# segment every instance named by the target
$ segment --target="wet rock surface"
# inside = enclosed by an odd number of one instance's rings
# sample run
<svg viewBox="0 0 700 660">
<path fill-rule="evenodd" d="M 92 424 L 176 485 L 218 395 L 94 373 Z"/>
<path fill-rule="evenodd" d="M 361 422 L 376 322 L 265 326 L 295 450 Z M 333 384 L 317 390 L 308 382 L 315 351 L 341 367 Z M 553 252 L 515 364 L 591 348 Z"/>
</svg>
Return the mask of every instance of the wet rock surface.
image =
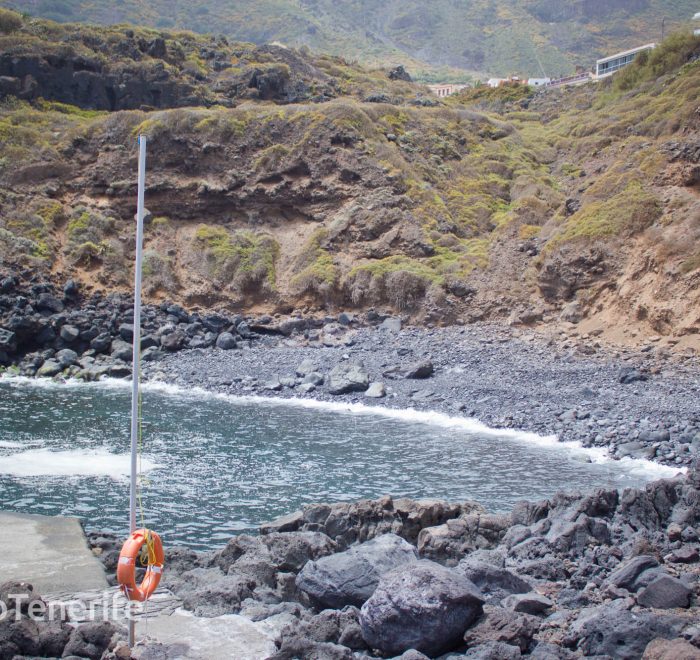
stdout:
<svg viewBox="0 0 700 660">
<path fill-rule="evenodd" d="M 437 528 L 481 510 L 478 504 L 384 498 L 346 503 L 313 505 L 262 526 L 260 536 L 235 536 L 223 550 L 207 553 L 172 548 L 163 581 L 200 617 L 237 612 L 274 630 L 278 652 L 274 658 L 487 658 L 649 658 L 696 657 L 700 652 L 699 599 L 700 562 L 675 560 L 674 553 L 699 549 L 699 540 L 683 540 L 675 521 L 682 520 L 687 539 L 700 530 L 700 470 L 697 466 L 687 474 L 621 492 L 602 489 L 586 495 L 560 493 L 548 500 L 518 503 L 507 517 L 506 533 L 486 540 L 480 549 L 467 544 L 421 547 L 418 540 Z M 108 535 L 92 534 L 89 539 L 108 569 L 114 570 L 117 539 Z M 455 547 L 464 548 L 456 558 Z"/>
</svg>

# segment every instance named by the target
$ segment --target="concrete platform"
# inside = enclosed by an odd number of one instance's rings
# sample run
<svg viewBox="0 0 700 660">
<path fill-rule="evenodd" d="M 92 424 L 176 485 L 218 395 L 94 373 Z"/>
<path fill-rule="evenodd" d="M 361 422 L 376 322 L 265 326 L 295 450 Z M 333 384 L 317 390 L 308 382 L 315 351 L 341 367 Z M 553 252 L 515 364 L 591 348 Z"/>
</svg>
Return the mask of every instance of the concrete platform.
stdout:
<svg viewBox="0 0 700 660">
<path fill-rule="evenodd" d="M 277 650 L 272 638 L 262 630 L 259 625 L 244 617 L 237 615 L 226 615 L 213 618 L 204 618 L 196 617 L 183 610 L 179 610 L 170 615 L 162 615 L 137 624 L 137 639 L 142 636 L 162 644 L 165 648 L 161 649 L 166 658 L 189 660 L 264 660 L 274 654 Z M 149 654 L 149 648 L 153 648 L 148 642 L 142 649 L 134 649 L 133 657 L 146 659 L 154 656 Z"/>
<path fill-rule="evenodd" d="M 84 533 L 77 519 L 68 517 L 57 517 L 6 512 L 0 512 L 0 583 L 12 580 L 19 580 L 31 583 L 39 594 L 46 593 L 106 589 L 108 585 L 103 567 L 88 547 Z"/>
<path fill-rule="evenodd" d="M 182 608 L 182 602 L 168 590 L 158 589 L 146 605 L 137 604 L 130 614 L 136 619 L 136 637 L 137 643 L 132 652 L 132 659 L 145 660 L 264 660 L 275 653 L 274 630 L 238 615 L 227 615 L 211 618 L 196 617 Z M 50 610 L 66 611 L 74 624 L 90 621 L 108 620 L 126 629 L 128 602 L 116 587 L 88 592 L 48 594 L 42 595 Z"/>
</svg>

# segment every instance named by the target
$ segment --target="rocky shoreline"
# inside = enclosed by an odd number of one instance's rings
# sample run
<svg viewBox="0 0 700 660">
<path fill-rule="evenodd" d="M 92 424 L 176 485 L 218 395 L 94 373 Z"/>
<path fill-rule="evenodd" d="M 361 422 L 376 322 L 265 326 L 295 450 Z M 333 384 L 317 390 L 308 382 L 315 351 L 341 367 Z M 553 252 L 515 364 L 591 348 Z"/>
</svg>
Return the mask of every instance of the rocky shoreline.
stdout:
<svg viewBox="0 0 700 660">
<path fill-rule="evenodd" d="M 655 482 L 643 489 L 599 490 L 587 495 L 559 494 L 544 502 L 519 502 L 509 514 L 488 514 L 477 502 L 449 503 L 438 501 L 383 498 L 352 503 L 311 505 L 260 528 L 260 536 L 238 535 L 218 552 L 202 553 L 176 548 L 169 553 L 164 583 L 199 617 L 239 613 L 261 624 L 274 638 L 279 651 L 271 659 L 362 660 L 399 657 L 405 660 L 476 658 L 483 660 L 504 660 L 525 657 L 548 660 L 584 657 L 665 660 L 700 657 L 699 593 L 700 473 L 696 468 L 689 475 Z M 89 541 L 112 575 L 118 558 L 118 540 L 108 535 L 92 534 Z M 162 658 L 171 657 L 169 648 L 147 642 L 137 653 L 157 650 Z"/>
<path fill-rule="evenodd" d="M 476 418 L 494 428 L 520 429 L 608 450 L 613 457 L 644 458 L 670 466 L 687 467 L 700 452 L 700 361 L 694 352 L 674 352 L 669 343 L 655 337 L 639 350 L 603 345 L 594 337 L 575 331 L 535 330 L 528 327 L 485 324 L 439 328 L 404 327 L 401 319 L 371 310 L 360 315 L 346 313 L 324 318 L 234 315 L 226 313 L 191 313 L 176 304 L 145 307 L 142 340 L 143 375 L 146 379 L 230 394 L 310 398 L 431 411 Z M 131 377 L 132 301 L 116 294 L 82 299 L 77 283 L 69 281 L 59 294 L 48 284 L 21 284 L 14 276 L 0 280 L 0 367 L 18 375 L 95 380 L 104 377 Z"/>
<path fill-rule="evenodd" d="M 145 309 L 144 379 L 229 394 L 309 398 L 432 411 L 475 417 L 492 426 L 525 430 L 608 449 L 613 456 L 647 458 L 688 471 L 639 489 L 599 490 L 587 495 L 559 494 L 544 502 L 521 502 L 508 514 L 491 514 L 474 502 L 454 503 L 385 498 L 352 503 L 312 505 L 262 527 L 258 536 L 238 535 L 219 551 L 200 554 L 185 548 L 170 549 L 164 583 L 199 617 L 239 613 L 266 627 L 279 649 L 273 659 L 461 658 L 502 659 L 529 657 L 545 660 L 577 657 L 670 659 L 700 657 L 698 616 L 700 531 L 700 411 L 697 406 L 699 369 L 696 356 L 674 354 L 656 341 L 639 351 L 605 348 L 593 337 L 538 333 L 526 327 L 486 325 L 424 329 L 405 327 L 398 318 L 373 312 L 320 319 L 191 314 L 174 304 Z M 11 372 L 31 376 L 97 378 L 130 376 L 130 301 L 115 296 L 83 302 L 69 283 L 60 297 L 40 287 L 25 297 L 5 285 L 0 300 L 0 356 Z M 118 629 L 75 632 L 61 628 L 62 640 L 100 639 L 85 657 L 125 657 Z M 0 658 L 37 652 L 44 629 L 35 621 L 33 631 L 0 636 Z M 108 534 L 90 534 L 91 545 L 113 575 L 119 542 Z M 154 643 L 141 646 L 134 657 L 175 657 L 178 651 Z"/>
</svg>

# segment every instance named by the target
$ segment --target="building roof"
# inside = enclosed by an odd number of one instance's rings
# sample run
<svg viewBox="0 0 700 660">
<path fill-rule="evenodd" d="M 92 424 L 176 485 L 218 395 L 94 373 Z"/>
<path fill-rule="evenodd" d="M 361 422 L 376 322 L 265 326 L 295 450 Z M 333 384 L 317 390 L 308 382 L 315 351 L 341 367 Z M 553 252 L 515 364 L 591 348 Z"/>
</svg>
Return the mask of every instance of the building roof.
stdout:
<svg viewBox="0 0 700 660">
<path fill-rule="evenodd" d="M 629 55 L 634 54 L 641 51 L 652 49 L 656 47 L 656 43 L 649 43 L 649 44 L 625 51 L 620 52 L 610 56 L 597 60 L 596 63 L 597 65 Z"/>
</svg>

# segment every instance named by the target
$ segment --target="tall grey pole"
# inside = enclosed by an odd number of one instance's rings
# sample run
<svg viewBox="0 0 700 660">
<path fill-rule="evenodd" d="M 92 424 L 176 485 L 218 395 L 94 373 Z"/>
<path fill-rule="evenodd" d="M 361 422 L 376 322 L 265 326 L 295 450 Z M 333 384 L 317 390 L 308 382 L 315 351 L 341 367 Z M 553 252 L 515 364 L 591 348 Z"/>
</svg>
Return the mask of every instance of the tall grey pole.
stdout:
<svg viewBox="0 0 700 660">
<path fill-rule="evenodd" d="M 147 141 L 145 135 L 139 135 L 137 218 L 136 249 L 134 284 L 134 304 L 132 370 L 131 432 L 130 506 L 129 511 L 130 533 L 134 532 L 136 527 L 137 452 L 139 427 L 139 391 L 140 357 L 142 263 L 144 224 L 144 199 L 146 155 L 146 147 Z M 130 617 L 129 624 L 129 647 L 133 647 L 135 640 L 135 621 Z"/>
</svg>

